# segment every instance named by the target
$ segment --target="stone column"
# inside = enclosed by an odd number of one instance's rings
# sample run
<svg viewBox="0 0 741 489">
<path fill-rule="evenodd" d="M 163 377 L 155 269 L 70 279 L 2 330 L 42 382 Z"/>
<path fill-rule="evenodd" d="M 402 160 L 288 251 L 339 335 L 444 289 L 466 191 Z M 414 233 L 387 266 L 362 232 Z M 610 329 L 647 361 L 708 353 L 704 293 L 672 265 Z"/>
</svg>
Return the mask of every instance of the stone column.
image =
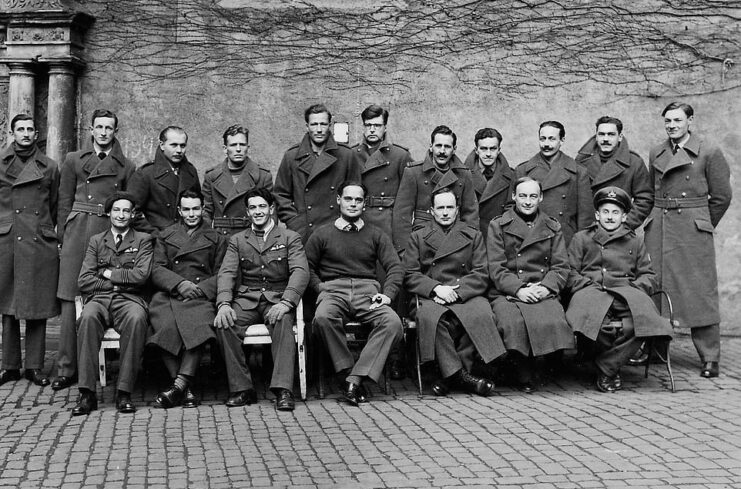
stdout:
<svg viewBox="0 0 741 489">
<path fill-rule="evenodd" d="M 47 133 L 46 154 L 60 164 L 68 151 L 75 147 L 75 134 L 74 127 L 76 107 L 76 100 L 75 73 L 74 66 L 69 61 L 49 61 L 49 68 L 48 106 L 47 115 Z"/>
<path fill-rule="evenodd" d="M 10 130 L 10 122 L 15 115 L 23 113 L 34 116 L 35 94 L 34 80 L 35 74 L 32 63 L 14 62 L 9 62 L 8 111 L 8 130 Z"/>
</svg>

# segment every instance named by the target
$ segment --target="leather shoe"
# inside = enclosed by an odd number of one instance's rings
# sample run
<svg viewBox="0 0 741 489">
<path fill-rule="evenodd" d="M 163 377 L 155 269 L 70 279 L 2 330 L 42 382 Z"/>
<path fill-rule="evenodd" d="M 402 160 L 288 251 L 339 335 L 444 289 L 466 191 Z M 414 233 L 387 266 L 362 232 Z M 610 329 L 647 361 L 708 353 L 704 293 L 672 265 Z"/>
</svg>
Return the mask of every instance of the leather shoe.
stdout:
<svg viewBox="0 0 741 489">
<path fill-rule="evenodd" d="M 39 369 L 26 369 L 24 373 L 24 377 L 28 380 L 39 386 L 47 386 L 50 382 L 47 376 Z"/>
<path fill-rule="evenodd" d="M 458 383 L 463 390 L 483 396 L 487 396 L 493 392 L 494 388 L 494 383 L 487 379 L 474 376 L 465 370 L 461 370 L 458 376 Z"/>
<path fill-rule="evenodd" d="M 648 362 L 648 353 L 645 348 L 647 344 L 643 343 L 640 348 L 627 362 L 629 366 L 645 366 Z"/>
<path fill-rule="evenodd" d="M 59 376 L 52 382 L 51 386 L 52 390 L 56 391 L 68 388 L 77 382 L 77 378 L 75 377 Z"/>
<path fill-rule="evenodd" d="M 88 415 L 91 411 L 96 410 L 98 406 L 96 394 L 93 392 L 85 390 L 81 391 L 75 407 L 71 411 L 72 416 Z"/>
<path fill-rule="evenodd" d="M 134 413 L 136 410 L 135 404 L 131 401 L 130 394 L 126 392 L 119 391 L 116 404 L 116 407 L 119 413 Z"/>
<path fill-rule="evenodd" d="M 185 396 L 182 403 L 182 408 L 194 408 L 199 405 L 199 401 L 192 392 L 190 388 L 188 387 L 185 392 Z"/>
<path fill-rule="evenodd" d="M 281 389 L 278 394 L 276 400 L 276 409 L 280 411 L 293 411 L 295 408 L 295 402 L 293 394 L 290 390 L 286 389 Z"/>
<path fill-rule="evenodd" d="M 705 362 L 701 371 L 700 375 L 705 378 L 711 378 L 719 376 L 719 362 Z"/>
<path fill-rule="evenodd" d="M 450 391 L 449 382 L 445 379 L 439 379 L 433 383 L 432 387 L 432 391 L 434 395 L 439 396 L 447 396 Z"/>
<path fill-rule="evenodd" d="M 353 406 L 358 406 L 360 402 L 365 402 L 367 400 L 365 396 L 361 396 L 362 385 L 361 385 L 345 381 L 342 391 L 342 398 L 349 404 Z M 361 397 L 364 399 L 361 401 Z"/>
<path fill-rule="evenodd" d="M 616 391 L 614 383 L 614 378 L 603 374 L 599 374 L 596 382 L 596 386 L 599 391 L 607 393 L 615 392 Z"/>
<path fill-rule="evenodd" d="M 392 361 L 389 367 L 389 374 L 391 379 L 396 380 L 401 380 L 405 378 L 404 366 L 400 360 L 397 359 Z"/>
<path fill-rule="evenodd" d="M 158 393 L 154 402 L 154 407 L 168 409 L 180 405 L 185 397 L 185 391 L 173 384 L 170 388 L 165 391 Z"/>
<path fill-rule="evenodd" d="M 0 386 L 8 382 L 20 380 L 21 376 L 19 370 L 8 370 L 2 369 L 4 370 L 0 370 Z"/>
<path fill-rule="evenodd" d="M 523 381 L 525 382 L 520 382 L 518 386 L 521 391 L 527 394 L 530 394 L 536 391 L 537 389 L 536 385 L 533 382 L 529 381 Z"/>
<path fill-rule="evenodd" d="M 227 407 L 238 407 L 246 405 L 250 405 L 257 402 L 257 397 L 255 389 L 249 389 L 244 391 L 240 391 L 230 395 L 230 396 L 225 403 Z"/>
</svg>

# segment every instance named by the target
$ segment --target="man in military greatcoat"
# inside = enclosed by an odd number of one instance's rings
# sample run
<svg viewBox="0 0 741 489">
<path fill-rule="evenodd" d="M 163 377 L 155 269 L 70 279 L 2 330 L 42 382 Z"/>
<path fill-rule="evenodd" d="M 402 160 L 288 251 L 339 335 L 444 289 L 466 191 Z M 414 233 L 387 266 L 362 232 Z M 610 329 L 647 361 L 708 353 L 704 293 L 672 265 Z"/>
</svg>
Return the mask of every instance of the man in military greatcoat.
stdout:
<svg viewBox="0 0 741 489">
<path fill-rule="evenodd" d="M 719 376 L 720 348 L 720 315 L 714 241 L 714 231 L 730 205 L 732 195 L 729 164 L 718 146 L 692 132 L 695 111 L 689 104 L 673 102 L 662 111 L 668 139 L 651 150 L 649 157 L 649 175 L 655 198 L 653 210 L 646 222 L 645 231 L 646 244 L 659 280 L 659 287 L 673 299 L 675 317 L 680 327 L 691 328 L 691 335 L 702 364 L 700 375 L 707 378 Z M 662 311 L 668 306 L 664 301 L 660 306 Z"/>
<path fill-rule="evenodd" d="M 224 151 L 226 156 L 224 160 L 206 172 L 203 183 L 204 202 L 204 217 L 207 222 L 211 222 L 214 228 L 221 234 L 228 237 L 249 227 L 250 223 L 244 200 L 245 193 L 254 188 L 266 188 L 271 192 L 273 187 L 272 177 L 268 169 L 258 164 L 248 157 L 249 139 L 249 130 L 239 125 L 231 125 L 223 134 Z"/>
<path fill-rule="evenodd" d="M 602 116 L 596 122 L 596 134 L 587 141 L 579 151 L 576 157 L 577 164 L 586 169 L 591 183 L 591 189 L 593 193 L 602 188 L 609 186 L 616 186 L 626 191 L 633 201 L 631 209 L 627 217 L 626 225 L 634 230 L 641 225 L 652 209 L 654 197 L 653 190 L 650 185 L 647 167 L 641 157 L 629 148 L 628 142 L 623 133 L 623 124 L 621 120 L 610 116 Z"/>
<path fill-rule="evenodd" d="M 459 207 L 454 193 L 446 188 L 434 193 L 431 211 L 433 218 L 424 228 L 413 231 L 404 255 L 405 286 L 408 291 L 418 296 L 416 315 L 419 333 L 421 362 L 436 359 L 443 378 L 433 385 L 433 393 L 444 396 L 452 385 L 485 396 L 495 389 L 492 381 L 472 375 L 471 370 L 476 352 L 486 364 L 505 353 L 505 348 L 497 331 L 491 309 L 486 297 L 489 284 L 485 243 L 480 230 L 457 220 Z"/>
<path fill-rule="evenodd" d="M 38 135 L 33 117 L 20 113 L 11 120 L 10 131 L 14 142 L 0 153 L 0 313 L 2 317 L 2 369 L 0 373 L 0 385 L 21 378 L 21 351 L 20 320 L 25 320 L 26 338 L 25 378 L 40 386 L 49 385 L 49 380 L 42 371 L 44 363 L 46 320 L 59 314 L 59 306 L 56 297 L 56 286 L 59 269 L 57 236 L 55 229 L 57 216 L 59 171 L 56 163 L 41 152 L 36 145 Z"/>
<path fill-rule="evenodd" d="M 562 152 L 560 148 L 565 139 L 565 128 L 559 121 L 544 121 L 539 128 L 539 138 L 540 152 L 527 161 L 522 163 L 515 168 L 515 179 L 528 176 L 538 181 L 542 186 L 543 201 L 539 209 L 549 216 L 558 220 L 561 225 L 563 236 L 567 246 L 576 231 L 587 228 L 593 221 L 592 192 L 588 174 L 585 168 L 576 164 L 575 160 Z"/>
<path fill-rule="evenodd" d="M 110 227 L 110 220 L 103 210 L 106 198 L 116 191 L 125 190 L 136 167 L 125 158 L 116 136 L 118 129 L 117 115 L 108 110 L 98 109 L 93 112 L 90 129 L 91 135 L 89 147 L 79 151 L 68 153 L 60 171 L 58 218 L 58 232 L 63 238 L 57 296 L 61 300 L 60 332 L 57 356 L 57 377 L 52 383 L 52 389 L 57 390 L 66 388 L 73 384 L 77 376 L 76 326 L 75 297 L 80 295 L 77 281 L 90 237 L 103 231 Z"/>
<path fill-rule="evenodd" d="M 598 390 L 605 392 L 614 392 L 622 387 L 620 369 L 640 347 L 641 338 L 656 336 L 672 336 L 672 329 L 668 320 L 661 317 L 649 295 L 655 291 L 656 276 L 651 267 L 651 262 L 643 242 L 627 224 L 631 203 L 630 195 L 619 187 L 609 186 L 596 191 L 594 198 L 596 223 L 586 230 L 579 231 L 572 240 L 568 249 L 571 267 L 579 275 L 566 314 L 567 319 L 575 332 L 585 337 L 592 342 L 596 351 L 595 364 L 599 372 L 596 383 Z"/>
<path fill-rule="evenodd" d="M 511 189 L 515 174 L 501 150 L 503 138 L 498 130 L 491 128 L 481 128 L 475 135 L 474 139 L 475 147 L 466 159 L 465 164 L 471 171 L 474 187 L 479 205 L 479 227 L 485 238 L 491 219 L 500 215 L 512 204 L 511 195 Z"/>
<path fill-rule="evenodd" d="M 515 205 L 501 216 L 492 220 L 487 238 L 487 250 L 490 277 L 493 283 L 491 291 L 492 307 L 500 334 L 517 367 L 518 380 L 524 392 L 531 392 L 535 389 L 534 378 L 534 358 L 573 347 L 574 342 L 573 333 L 566 320 L 559 296 L 570 274 L 568 258 L 561 227 L 558 221 L 538 209 L 544 197 L 539 183 L 529 177 L 522 177 L 515 182 L 513 197 Z"/>
<path fill-rule="evenodd" d="M 435 128 L 431 135 L 431 146 L 424 160 L 410 165 L 404 171 L 394 206 L 393 217 L 393 238 L 395 248 L 399 251 L 404 249 L 412 231 L 423 227 L 430 220 L 431 196 L 433 192 L 442 188 L 451 188 L 460 202 L 460 219 L 467 224 L 478 227 L 479 223 L 478 205 L 470 171 L 455 154 L 457 137 L 449 127 L 442 125 Z"/>
<path fill-rule="evenodd" d="M 304 115 L 307 131 L 300 143 L 288 149 L 284 155 L 277 173 L 274 188 L 278 218 L 285 223 L 288 228 L 300 234 L 304 243 L 318 226 L 333 221 L 337 214 L 335 198 L 336 190 L 343 181 L 348 179 L 357 180 L 361 178 L 361 166 L 353 151 L 346 145 L 336 142 L 329 128 L 332 118 L 331 113 L 323 104 L 316 104 L 306 109 Z"/>
<path fill-rule="evenodd" d="M 308 265 L 300 235 L 293 231 L 279 227 L 274 223 L 275 203 L 273 195 L 264 187 L 250 189 L 244 196 L 251 223 L 249 228 L 232 236 L 224 259 L 218 274 L 217 313 L 214 324 L 226 366 L 230 393 L 225 405 L 233 407 L 256 403 L 257 397 L 242 345 L 246 330 L 253 324 L 264 323 L 270 330 L 273 366 L 270 388 L 276 397 L 276 410 L 291 411 L 296 407 L 293 394 L 294 374 L 297 350 L 293 328 L 295 321 L 295 310 L 309 282 Z"/>
<path fill-rule="evenodd" d="M 215 306 L 217 274 L 227 246 L 227 239 L 206 225 L 203 219 L 203 195 L 193 190 L 185 190 L 180 195 L 178 209 L 182 221 L 161 231 L 155 243 L 153 269 L 151 275 L 151 283 L 156 291 L 150 302 L 149 311 L 151 334 L 147 343 L 160 347 L 163 361 L 173 381 L 173 385 L 156 396 L 154 407 L 169 408 L 181 404 L 185 407 L 195 407 L 197 402 L 189 387 L 195 378 L 206 342 L 216 338 L 211 327 L 216 313 Z"/>
<path fill-rule="evenodd" d="M 90 238 L 78 281 L 84 304 L 78 323 L 77 341 L 79 385 L 80 395 L 76 405 L 72 410 L 72 416 L 86 415 L 97 408 L 96 386 L 98 375 L 100 346 L 106 327 L 113 327 L 120 336 L 120 367 L 117 385 L 116 406 L 120 413 L 133 413 L 136 409 L 131 398 L 140 364 L 148 327 L 147 304 L 142 292 L 151 272 L 153 257 L 152 236 L 129 227 L 137 204 L 134 198 L 129 192 L 115 192 L 105 201 L 104 210 L 110 217 L 111 228 Z"/>
<path fill-rule="evenodd" d="M 186 156 L 188 136 L 182 128 L 175 126 L 168 126 L 159 134 L 159 144 L 153 161 L 145 164 L 136 170 L 127 187 L 138 203 L 139 212 L 132 226 L 137 230 L 155 235 L 165 228 L 178 222 L 180 218 L 177 211 L 178 197 L 182 191 L 189 189 L 202 191 L 196 169 Z"/>
</svg>

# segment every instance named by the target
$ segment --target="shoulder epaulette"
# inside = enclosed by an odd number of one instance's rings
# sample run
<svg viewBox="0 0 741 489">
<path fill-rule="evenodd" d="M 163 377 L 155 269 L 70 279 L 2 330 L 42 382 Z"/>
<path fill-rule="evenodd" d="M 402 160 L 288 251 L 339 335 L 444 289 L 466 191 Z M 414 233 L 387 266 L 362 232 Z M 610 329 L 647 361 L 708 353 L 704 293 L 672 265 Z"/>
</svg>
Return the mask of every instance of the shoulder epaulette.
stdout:
<svg viewBox="0 0 741 489">
<path fill-rule="evenodd" d="M 497 221 L 497 223 L 501 225 L 510 223 L 513 221 L 513 217 L 510 215 L 500 215 L 493 219 Z"/>
<path fill-rule="evenodd" d="M 422 165 L 425 162 L 423 161 L 417 161 L 413 162 L 409 162 L 405 165 L 408 167 L 413 167 Z"/>
<path fill-rule="evenodd" d="M 346 148 L 347 149 L 351 149 L 351 148 L 348 144 L 339 142 L 335 143 L 340 147 Z"/>
<path fill-rule="evenodd" d="M 408 148 L 396 143 L 391 143 L 392 146 L 395 146 L 403 150 L 408 152 L 409 150 Z"/>
<path fill-rule="evenodd" d="M 547 219 L 545 220 L 546 224 L 550 229 L 554 231 L 558 231 L 561 229 L 561 225 L 559 221 L 551 216 L 547 216 Z"/>
<path fill-rule="evenodd" d="M 478 227 L 470 226 L 472 225 L 468 224 L 466 226 L 461 229 L 462 235 L 463 234 L 470 239 L 472 239 L 477 235 L 475 234 L 480 232 L 480 231 Z"/>
<path fill-rule="evenodd" d="M 154 161 L 148 161 L 141 165 L 139 168 L 145 168 L 154 165 Z"/>
</svg>

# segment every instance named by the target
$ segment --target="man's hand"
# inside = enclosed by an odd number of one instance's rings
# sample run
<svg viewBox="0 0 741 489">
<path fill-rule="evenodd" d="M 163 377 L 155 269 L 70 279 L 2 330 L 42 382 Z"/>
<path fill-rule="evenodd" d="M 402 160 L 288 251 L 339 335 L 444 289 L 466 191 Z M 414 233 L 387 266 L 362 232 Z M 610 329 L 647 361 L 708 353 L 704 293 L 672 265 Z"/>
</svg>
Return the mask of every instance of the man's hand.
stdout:
<svg viewBox="0 0 741 489">
<path fill-rule="evenodd" d="M 270 325 L 274 325 L 283 318 L 285 314 L 289 312 L 292 309 L 288 305 L 282 302 L 279 302 L 272 306 L 268 311 L 265 316 L 266 323 Z"/>
<path fill-rule="evenodd" d="M 102 273 L 102 277 L 106 279 L 110 280 L 112 275 L 112 271 L 109 269 L 104 269 Z"/>
<path fill-rule="evenodd" d="M 378 293 L 370 298 L 371 302 L 369 309 L 373 310 L 380 307 L 384 305 L 388 305 L 391 303 L 391 299 L 387 296 L 381 293 Z"/>
<path fill-rule="evenodd" d="M 438 285 L 432 290 L 435 294 L 434 300 L 439 304 L 449 304 L 454 302 L 459 299 L 456 289 L 460 287 L 460 285 L 450 286 L 442 285 Z"/>
<path fill-rule="evenodd" d="M 539 295 L 535 285 L 529 285 L 519 289 L 516 293 L 516 297 L 521 301 L 527 303 L 535 303 L 540 301 Z"/>
<path fill-rule="evenodd" d="M 539 283 L 532 285 L 533 289 L 538 297 L 539 301 L 545 299 L 551 295 L 551 291 L 547 288 Z"/>
<path fill-rule="evenodd" d="M 236 313 L 230 305 L 225 303 L 220 306 L 217 314 L 214 321 L 214 327 L 221 329 L 227 329 L 233 327 L 236 321 L 237 317 Z"/>
<path fill-rule="evenodd" d="M 186 280 L 182 280 L 177 286 L 176 290 L 179 295 L 185 300 L 189 300 L 196 299 L 202 296 L 203 292 L 193 282 Z"/>
</svg>

